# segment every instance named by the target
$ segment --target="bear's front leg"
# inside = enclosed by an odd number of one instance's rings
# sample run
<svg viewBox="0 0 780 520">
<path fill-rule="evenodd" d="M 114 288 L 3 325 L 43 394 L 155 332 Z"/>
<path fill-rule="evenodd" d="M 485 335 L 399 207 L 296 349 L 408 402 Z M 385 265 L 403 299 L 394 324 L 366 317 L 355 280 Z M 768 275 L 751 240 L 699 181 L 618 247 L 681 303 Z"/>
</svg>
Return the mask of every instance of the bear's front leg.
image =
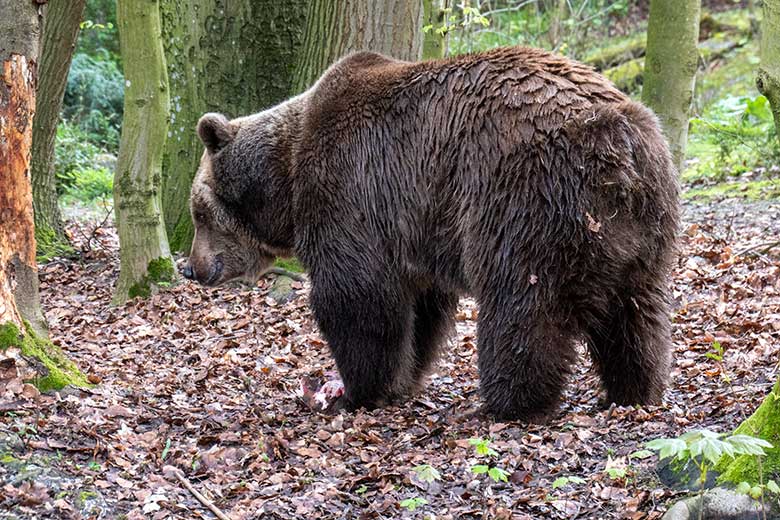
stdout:
<svg viewBox="0 0 780 520">
<path fill-rule="evenodd" d="M 311 304 L 316 321 L 333 354 L 344 385 L 344 394 L 339 399 L 339 405 L 351 410 L 363 407 L 370 409 L 382 405 L 404 393 L 411 384 L 415 366 L 415 360 L 412 348 L 412 305 L 398 294 L 366 282 L 342 283 L 337 286 L 312 278 Z"/>
</svg>

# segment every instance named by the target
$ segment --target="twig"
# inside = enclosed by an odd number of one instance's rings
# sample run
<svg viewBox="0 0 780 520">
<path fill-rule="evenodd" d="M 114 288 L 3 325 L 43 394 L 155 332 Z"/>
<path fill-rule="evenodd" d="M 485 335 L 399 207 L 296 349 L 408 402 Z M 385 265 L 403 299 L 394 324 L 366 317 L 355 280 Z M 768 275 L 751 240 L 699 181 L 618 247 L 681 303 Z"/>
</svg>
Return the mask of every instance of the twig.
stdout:
<svg viewBox="0 0 780 520">
<path fill-rule="evenodd" d="M 232 520 L 227 516 L 221 510 L 192 486 L 192 485 L 180 471 L 176 469 L 173 473 L 180 482 L 201 504 L 205 506 L 221 520 Z"/>
<path fill-rule="evenodd" d="M 742 256 L 746 254 L 755 250 L 760 249 L 765 252 L 774 247 L 780 245 L 780 241 L 774 241 L 770 242 L 760 243 L 756 245 L 750 246 L 736 253 L 735 256 Z"/>
<path fill-rule="evenodd" d="M 290 278 L 295 281 L 300 282 L 306 282 L 306 277 L 297 273 L 278 267 L 272 267 L 267 269 L 264 274 L 273 274 Z"/>
</svg>

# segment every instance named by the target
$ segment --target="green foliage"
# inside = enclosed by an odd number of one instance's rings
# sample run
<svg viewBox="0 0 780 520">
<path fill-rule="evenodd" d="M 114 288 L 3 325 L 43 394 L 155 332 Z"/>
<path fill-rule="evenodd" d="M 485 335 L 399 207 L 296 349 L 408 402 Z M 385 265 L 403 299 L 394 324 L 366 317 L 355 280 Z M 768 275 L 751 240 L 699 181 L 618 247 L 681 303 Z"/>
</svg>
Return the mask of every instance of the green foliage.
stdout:
<svg viewBox="0 0 780 520">
<path fill-rule="evenodd" d="M 713 104 L 705 116 L 691 119 L 691 145 L 689 154 L 698 158 L 697 162 L 683 175 L 684 180 L 693 181 L 700 179 L 708 179 L 721 182 L 732 176 L 738 176 L 763 164 L 774 163 L 780 160 L 780 151 L 773 119 L 767 99 L 763 96 L 752 97 L 740 96 L 729 96 Z"/>
<path fill-rule="evenodd" d="M 441 480 L 441 476 L 439 472 L 435 468 L 428 464 L 423 464 L 415 467 L 413 469 L 418 479 L 423 482 L 430 483 L 436 481 Z"/>
<path fill-rule="evenodd" d="M 765 484 L 754 484 L 744 481 L 740 482 L 736 488 L 736 491 L 741 494 L 745 494 L 756 500 L 760 499 L 770 493 L 774 495 L 780 494 L 780 487 L 774 480 L 770 480 Z"/>
<path fill-rule="evenodd" d="M 471 466 L 470 470 L 474 475 L 486 474 L 495 482 L 508 482 L 508 473 L 502 469 L 495 466 L 488 462 L 488 464 L 479 464 Z M 497 458 L 498 454 L 490 445 L 490 440 L 482 438 L 472 438 L 468 440 L 470 445 L 474 447 L 477 455 L 490 458 Z"/>
<path fill-rule="evenodd" d="M 674 438 L 655 439 L 647 444 L 647 448 L 659 452 L 660 459 L 671 459 L 682 462 L 695 464 L 699 470 L 700 497 L 703 502 L 705 493 L 704 486 L 707 480 L 708 472 L 720 464 L 727 457 L 733 460 L 736 456 L 762 457 L 766 455 L 765 449 L 772 449 L 772 444 L 763 439 L 749 435 L 737 434 L 726 437 L 720 434 L 706 430 L 695 430 Z M 749 492 L 754 487 L 750 485 Z"/>
<path fill-rule="evenodd" d="M 88 136 L 76 125 L 67 121 L 62 121 L 57 128 L 55 151 L 55 174 L 60 192 L 73 183 L 78 173 L 94 167 L 96 156 L 102 152 L 101 148 L 90 141 Z"/>
<path fill-rule="evenodd" d="M 498 453 L 490 447 L 490 440 L 481 438 L 472 438 L 468 440 L 470 445 L 474 447 L 477 454 L 483 456 L 497 457 Z"/>
<path fill-rule="evenodd" d="M 732 435 L 725 438 L 720 434 L 706 430 L 696 430 L 686 433 L 677 438 L 666 438 L 653 440 L 647 444 L 647 448 L 658 452 L 661 459 L 671 458 L 680 461 L 695 461 L 697 465 L 711 467 L 718 464 L 722 457 L 726 455 L 733 458 L 737 455 L 765 455 L 764 448 L 772 448 L 772 444 L 762 439 L 746 435 Z"/>
<path fill-rule="evenodd" d="M 81 30 L 77 44 L 76 53 L 107 58 L 118 63 L 120 58 L 118 35 L 116 24 L 116 0 L 88 0 L 84 14 L 84 21 L 81 25 Z"/>
<path fill-rule="evenodd" d="M 400 502 L 400 506 L 405 509 L 411 512 L 415 511 L 415 510 L 424 505 L 428 504 L 427 500 L 421 497 L 415 497 L 407 499 Z"/>
<path fill-rule="evenodd" d="M 63 117 L 78 127 L 90 142 L 111 151 L 118 150 L 124 95 L 124 80 L 116 62 L 108 58 L 102 59 L 85 54 L 76 54 L 72 61 L 63 102 Z"/>
<path fill-rule="evenodd" d="M 74 174 L 72 182 L 66 186 L 65 193 L 76 199 L 86 203 L 99 199 L 111 199 L 113 191 L 113 173 L 105 168 L 87 168 Z"/>
<path fill-rule="evenodd" d="M 450 46 L 453 54 L 478 51 L 506 45 L 525 45 L 556 50 L 580 59 L 592 48 L 593 42 L 604 34 L 608 25 L 628 13 L 628 0 L 568 0 L 566 12 L 561 16 L 557 9 L 558 2 L 509 2 L 506 7 L 498 7 L 493 11 L 479 11 L 466 13 L 462 11 L 464 3 L 460 3 L 450 15 L 451 20 L 444 22 L 450 32 Z M 553 39 L 552 28 L 557 26 L 557 33 Z M 428 30 L 442 30 L 442 27 L 432 27 Z"/>
<path fill-rule="evenodd" d="M 552 486 L 553 490 L 561 488 L 568 485 L 581 485 L 586 483 L 586 480 L 580 477 L 574 476 L 563 476 L 565 477 L 560 477 L 553 481 Z"/>
</svg>

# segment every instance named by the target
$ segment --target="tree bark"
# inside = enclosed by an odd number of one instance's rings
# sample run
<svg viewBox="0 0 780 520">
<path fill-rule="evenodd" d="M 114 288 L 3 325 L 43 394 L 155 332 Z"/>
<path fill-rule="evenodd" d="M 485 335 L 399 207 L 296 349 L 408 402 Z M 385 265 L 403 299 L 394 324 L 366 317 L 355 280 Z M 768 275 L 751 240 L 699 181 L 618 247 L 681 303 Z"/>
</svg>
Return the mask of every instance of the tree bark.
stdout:
<svg viewBox="0 0 780 520">
<path fill-rule="evenodd" d="M 761 30 L 761 52 L 760 61 L 756 82 L 758 90 L 768 99 L 772 110 L 778 139 L 780 140 L 780 0 L 763 0 L 763 18 Z"/>
<path fill-rule="evenodd" d="M 68 384 L 83 386 L 88 384 L 85 378 L 60 350 L 46 339 L 46 328 L 40 305 L 30 170 L 33 122 L 36 105 L 37 64 L 41 22 L 38 5 L 32 2 L 13 0 L 0 0 L 0 80 L 0 353 L 5 369 L 14 368 L 25 380 L 33 382 L 43 390 L 62 387 Z"/>
<path fill-rule="evenodd" d="M 172 105 L 171 120 L 163 161 L 163 203 L 166 225 L 172 250 L 188 251 L 193 233 L 188 204 L 191 183 L 198 166 L 203 147 L 194 130 L 200 116 L 207 111 L 222 112 L 231 117 L 250 114 L 280 102 L 290 95 L 296 56 L 303 39 L 307 0 L 242 0 L 227 2 L 220 0 L 161 0 L 165 52 L 170 80 Z"/>
<path fill-rule="evenodd" d="M 660 120 L 678 169 L 682 172 L 685 156 L 690 110 L 692 104 L 698 60 L 697 42 L 699 30 L 700 0 L 651 0 L 650 9 L 642 100 L 656 112 Z"/>
<path fill-rule="evenodd" d="M 19 327 L 26 319 L 40 332 L 45 333 L 45 324 L 40 307 L 38 285 L 30 173 L 30 155 L 36 98 L 35 91 L 40 23 L 38 10 L 33 3 L 10 0 L 0 0 L 0 12 L 4 13 L 0 21 L 0 325 L 9 323 Z"/>
<path fill-rule="evenodd" d="M 54 166 L 55 137 L 71 62 L 85 6 L 87 0 L 50 0 L 46 8 L 37 89 L 39 93 L 33 125 L 32 156 L 32 177 L 35 226 L 39 254 L 46 257 L 68 250 L 68 242 L 61 220 L 58 204 Z"/>
<path fill-rule="evenodd" d="M 114 184 L 114 202 L 120 245 L 121 267 L 113 302 L 119 304 L 135 296 L 147 297 L 160 286 L 173 281 L 174 271 L 161 210 L 161 168 L 163 149 L 166 138 L 169 103 L 168 79 L 163 51 L 159 5 L 159 0 L 117 0 L 117 17 L 126 84 L 123 121 L 118 161 Z"/>
<path fill-rule="evenodd" d="M 445 21 L 445 14 L 442 9 L 449 7 L 450 0 L 423 0 L 423 18 L 422 27 L 428 26 L 433 27 L 423 34 L 422 59 L 442 59 L 447 55 L 448 45 L 448 38 L 446 32 L 442 35 L 436 32 L 442 25 Z"/>
<path fill-rule="evenodd" d="M 403 60 L 420 60 L 422 53 L 423 4 L 418 0 L 357 0 L 353 1 L 311 0 L 307 16 L 307 27 L 303 50 L 298 61 L 294 86 L 297 92 L 301 92 L 313 84 L 328 66 L 349 52 L 364 50 L 376 51 Z"/>
</svg>

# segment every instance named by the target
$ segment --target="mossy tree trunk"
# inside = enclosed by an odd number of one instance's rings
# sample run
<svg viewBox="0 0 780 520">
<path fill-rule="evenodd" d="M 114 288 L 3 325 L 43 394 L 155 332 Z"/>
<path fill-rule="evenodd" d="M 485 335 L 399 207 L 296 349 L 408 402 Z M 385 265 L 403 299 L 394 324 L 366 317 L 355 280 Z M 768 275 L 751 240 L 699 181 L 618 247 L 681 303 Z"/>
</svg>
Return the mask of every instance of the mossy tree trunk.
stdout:
<svg viewBox="0 0 780 520">
<path fill-rule="evenodd" d="M 236 1 L 214 0 L 161 0 L 164 45 L 170 81 L 172 106 L 170 126 L 163 161 L 163 204 L 166 226 L 172 250 L 189 251 L 193 230 L 188 204 L 191 182 L 197 170 L 203 147 L 194 130 L 200 116 L 209 111 L 221 112 L 233 117 L 250 114 L 280 102 L 290 95 L 292 78 L 298 50 L 302 42 L 308 0 L 240 0 Z"/>
<path fill-rule="evenodd" d="M 44 389 L 61 387 L 69 383 L 86 385 L 86 380 L 58 349 L 45 339 L 46 329 L 40 305 L 30 169 L 34 114 L 36 106 L 36 76 L 41 22 L 37 3 L 17 0 L 0 0 L 0 79 L 0 355 L 10 348 L 19 348 L 23 356 L 20 361 L 32 357 L 39 360 L 26 367 L 25 372 Z M 11 358 L 18 368 L 20 362 L 15 356 Z"/>
<path fill-rule="evenodd" d="M 419 0 L 357 0 L 351 1 L 311 0 L 307 17 L 307 26 L 304 47 L 298 62 L 294 87 L 299 93 L 313 84 L 328 66 L 349 52 L 363 50 L 375 51 L 403 60 L 419 60 L 422 56 L 423 3 Z"/>
<path fill-rule="evenodd" d="M 650 7 L 642 100 L 656 112 L 660 120 L 678 169 L 682 170 L 685 157 L 690 111 L 692 105 L 698 60 L 697 46 L 701 5 L 700 0 L 651 0 Z"/>
<path fill-rule="evenodd" d="M 780 140 L 780 0 L 763 0 L 763 18 L 761 30 L 761 60 L 756 81 L 758 90 L 767 98 L 771 106 L 778 138 Z"/>
<path fill-rule="evenodd" d="M 442 34 L 436 32 L 444 23 L 446 14 L 443 10 L 450 6 L 450 0 L 423 0 L 423 16 L 422 27 L 430 27 L 423 35 L 422 59 L 441 59 L 447 55 L 447 47 L 448 39 L 446 33 Z"/>
<path fill-rule="evenodd" d="M 32 180 L 34 213 L 38 254 L 45 257 L 63 253 L 70 249 L 61 220 L 58 204 L 54 166 L 55 137 L 71 62 L 85 6 L 87 0 L 50 0 L 46 6 L 37 86 L 38 96 L 33 125 L 32 158 Z"/>
<path fill-rule="evenodd" d="M 161 165 L 168 124 L 169 96 L 166 65 L 163 53 L 159 4 L 159 0 L 118 0 L 117 5 L 117 17 L 126 86 L 120 148 L 114 184 L 114 202 L 120 245 L 121 267 L 114 298 L 115 303 L 120 304 L 133 296 L 147 297 L 161 285 L 174 281 L 174 271 L 161 209 Z"/>
</svg>

